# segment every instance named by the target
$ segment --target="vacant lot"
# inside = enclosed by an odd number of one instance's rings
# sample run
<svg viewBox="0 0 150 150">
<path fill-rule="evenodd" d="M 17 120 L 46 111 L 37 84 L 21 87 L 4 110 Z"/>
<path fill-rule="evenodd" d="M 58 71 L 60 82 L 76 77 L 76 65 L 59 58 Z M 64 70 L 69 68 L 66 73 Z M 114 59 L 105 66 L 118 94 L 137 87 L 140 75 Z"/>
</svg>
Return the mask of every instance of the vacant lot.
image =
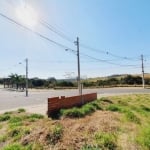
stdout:
<svg viewBox="0 0 150 150">
<path fill-rule="evenodd" d="M 4 114 L 0 115 L 0 146 L 2 150 L 35 150 L 64 149 L 79 150 L 77 149 L 86 150 L 96 150 L 100 149 L 107 150 L 116 150 L 114 149 L 123 150 L 150 150 L 150 94 L 135 94 L 133 95 L 117 96 L 102 98 L 98 100 L 91 104 L 86 105 L 80 108 L 76 108 L 67 110 L 62 110 L 60 114 L 59 113 L 60 118 L 56 120 L 51 119 L 37 114 L 31 114 L 27 113 L 24 109 L 20 109 L 14 112 L 7 112 Z"/>
</svg>

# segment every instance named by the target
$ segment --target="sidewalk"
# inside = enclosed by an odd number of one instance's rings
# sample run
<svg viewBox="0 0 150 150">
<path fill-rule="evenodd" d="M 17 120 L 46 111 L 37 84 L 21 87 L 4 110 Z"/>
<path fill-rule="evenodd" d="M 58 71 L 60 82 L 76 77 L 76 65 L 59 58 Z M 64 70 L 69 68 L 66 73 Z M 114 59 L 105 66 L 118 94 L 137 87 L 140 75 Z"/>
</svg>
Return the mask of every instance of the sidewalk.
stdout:
<svg viewBox="0 0 150 150">
<path fill-rule="evenodd" d="M 21 107 L 16 108 L 5 110 L 0 110 L 0 114 L 2 114 L 6 112 L 13 111 L 15 111 L 19 109 L 19 108 L 23 108 L 27 111 L 25 112 L 34 113 L 45 115 L 46 115 L 47 109 L 47 104 L 39 104 L 41 105 L 36 105 Z"/>
</svg>

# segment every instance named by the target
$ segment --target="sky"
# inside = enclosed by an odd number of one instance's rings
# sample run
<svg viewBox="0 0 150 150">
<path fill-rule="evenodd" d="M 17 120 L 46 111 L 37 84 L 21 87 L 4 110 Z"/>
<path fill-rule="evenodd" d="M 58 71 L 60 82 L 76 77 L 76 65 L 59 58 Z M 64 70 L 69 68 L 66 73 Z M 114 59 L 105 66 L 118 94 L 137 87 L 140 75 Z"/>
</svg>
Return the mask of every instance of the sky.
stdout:
<svg viewBox="0 0 150 150">
<path fill-rule="evenodd" d="M 62 0 L 0 0 L 0 70 L 0 77 L 7 77 L 12 73 L 16 73 L 20 75 L 25 75 L 25 59 L 28 58 L 29 62 L 29 78 L 37 77 L 44 78 L 54 77 L 58 79 L 63 78 L 71 78 L 77 76 L 77 47 L 74 43 L 79 36 L 80 62 L 80 70 L 82 79 L 83 78 L 107 76 L 115 74 L 141 74 L 141 55 L 143 55 L 144 61 L 144 70 L 146 74 L 150 72 L 150 23 L 149 15 L 150 13 L 150 0 Z M 9 20 L 8 17 L 19 24 L 19 25 Z"/>
</svg>

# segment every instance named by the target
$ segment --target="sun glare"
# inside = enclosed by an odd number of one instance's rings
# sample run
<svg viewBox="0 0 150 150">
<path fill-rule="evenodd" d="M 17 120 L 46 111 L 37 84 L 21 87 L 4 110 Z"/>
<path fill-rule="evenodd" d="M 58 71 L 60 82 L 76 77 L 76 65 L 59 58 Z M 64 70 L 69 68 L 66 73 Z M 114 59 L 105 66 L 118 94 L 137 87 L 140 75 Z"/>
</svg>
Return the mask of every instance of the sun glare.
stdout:
<svg viewBox="0 0 150 150">
<path fill-rule="evenodd" d="M 20 6 L 16 9 L 16 13 L 17 17 L 21 23 L 27 26 L 32 28 L 35 27 L 38 21 L 38 19 L 37 14 L 33 8 L 27 5 L 24 6 L 23 4 L 22 6 Z"/>
</svg>

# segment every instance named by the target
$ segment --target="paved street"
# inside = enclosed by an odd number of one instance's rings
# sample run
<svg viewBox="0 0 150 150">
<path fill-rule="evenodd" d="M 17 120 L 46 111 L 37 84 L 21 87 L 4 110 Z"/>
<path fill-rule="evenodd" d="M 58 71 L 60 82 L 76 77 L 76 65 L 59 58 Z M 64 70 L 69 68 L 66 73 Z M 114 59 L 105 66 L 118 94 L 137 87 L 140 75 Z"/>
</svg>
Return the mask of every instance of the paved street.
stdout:
<svg viewBox="0 0 150 150">
<path fill-rule="evenodd" d="M 18 108 L 26 108 L 35 111 L 38 107 L 38 111 L 43 111 L 45 114 L 47 107 L 47 99 L 48 97 L 63 96 L 71 96 L 76 95 L 78 94 L 78 90 L 33 90 L 29 90 L 29 96 L 27 97 L 25 97 L 25 92 L 21 92 L 11 91 L 6 89 L 0 88 L 0 113 L 6 110 L 10 110 Z M 83 93 L 88 93 L 97 92 L 99 97 L 114 95 L 126 94 L 139 93 L 150 93 L 150 89 L 134 88 L 101 88 L 99 89 L 85 89 L 84 88 Z M 44 111 L 43 109 L 44 107 Z"/>
</svg>

